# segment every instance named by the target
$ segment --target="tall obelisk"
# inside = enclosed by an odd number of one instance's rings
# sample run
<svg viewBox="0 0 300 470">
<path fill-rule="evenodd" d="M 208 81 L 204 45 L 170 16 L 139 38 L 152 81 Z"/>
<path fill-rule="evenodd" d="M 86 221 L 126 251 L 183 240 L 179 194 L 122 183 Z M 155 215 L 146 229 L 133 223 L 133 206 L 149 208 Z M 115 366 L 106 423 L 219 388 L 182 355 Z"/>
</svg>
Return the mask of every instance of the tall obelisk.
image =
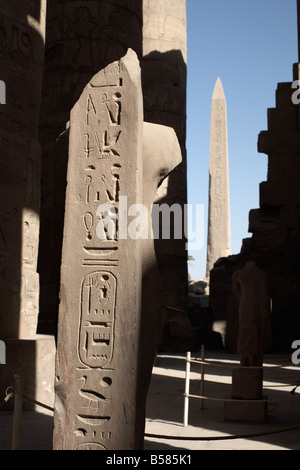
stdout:
<svg viewBox="0 0 300 470">
<path fill-rule="evenodd" d="M 207 264 L 206 277 L 209 278 L 211 269 L 219 258 L 229 256 L 231 252 L 230 215 L 229 182 L 228 147 L 227 124 L 227 111 L 226 100 L 221 80 L 218 76 L 213 92 L 211 108 L 210 154 L 209 167 L 209 201 L 208 224 L 207 253 Z"/>
</svg>

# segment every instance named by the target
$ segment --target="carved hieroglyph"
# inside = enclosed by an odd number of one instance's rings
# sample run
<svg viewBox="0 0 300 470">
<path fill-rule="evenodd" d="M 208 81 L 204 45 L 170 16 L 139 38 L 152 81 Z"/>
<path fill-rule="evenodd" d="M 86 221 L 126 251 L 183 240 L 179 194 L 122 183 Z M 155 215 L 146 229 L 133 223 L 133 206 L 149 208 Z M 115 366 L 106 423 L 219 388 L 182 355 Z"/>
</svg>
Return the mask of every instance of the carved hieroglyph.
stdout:
<svg viewBox="0 0 300 470">
<path fill-rule="evenodd" d="M 219 258 L 229 256 L 231 252 L 230 217 L 229 182 L 228 153 L 227 122 L 227 109 L 225 96 L 222 84 L 219 77 L 216 82 L 212 97 L 211 112 L 210 156 L 209 165 L 209 204 L 208 227 L 207 252 L 207 278 L 214 264 Z"/>
<path fill-rule="evenodd" d="M 5 104 L 0 105 L 0 279 L 0 329 L 2 338 L 25 339 L 35 338 L 36 333 L 39 308 L 39 277 L 37 271 L 40 195 L 40 146 L 38 142 L 38 125 L 40 109 L 44 54 L 45 18 L 46 0 L 35 2 L 31 0 L 21 2 L 13 1 L 0 3 L 0 79 L 6 86 Z"/>
<path fill-rule="evenodd" d="M 62 261 L 57 363 L 56 370 L 56 390 L 54 444 L 55 449 L 99 450 L 136 449 L 138 438 L 135 434 L 135 415 L 139 317 L 141 309 L 141 285 L 142 281 L 140 240 L 120 238 L 120 197 L 126 196 L 128 206 L 141 202 L 143 113 L 139 63 L 134 52 L 130 49 L 124 58 L 108 66 L 91 79 L 71 113 L 65 219 Z M 115 222 L 105 224 L 104 219 L 111 214 Z"/>
</svg>

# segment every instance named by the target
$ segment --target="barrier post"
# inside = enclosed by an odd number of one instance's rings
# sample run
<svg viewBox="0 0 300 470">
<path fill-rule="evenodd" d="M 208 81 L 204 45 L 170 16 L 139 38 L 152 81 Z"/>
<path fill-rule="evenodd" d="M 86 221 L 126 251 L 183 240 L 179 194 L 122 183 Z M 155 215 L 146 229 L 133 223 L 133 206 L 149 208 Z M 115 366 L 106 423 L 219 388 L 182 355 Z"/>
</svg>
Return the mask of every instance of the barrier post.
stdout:
<svg viewBox="0 0 300 470">
<path fill-rule="evenodd" d="M 12 450 L 19 450 L 20 436 L 21 426 L 21 422 L 23 403 L 23 381 L 22 377 L 15 375 L 14 399 L 14 406 L 13 423 L 12 446 Z"/>
<path fill-rule="evenodd" d="M 184 413 L 184 426 L 185 428 L 188 424 L 189 401 L 189 397 L 190 379 L 190 367 L 191 353 L 187 351 L 186 356 L 186 373 L 185 384 Z"/>
<path fill-rule="evenodd" d="M 204 396 L 204 383 L 205 367 L 203 363 L 201 363 L 201 396 Z M 203 344 L 201 347 L 201 361 L 204 362 L 205 356 L 205 347 Z M 201 409 L 204 409 L 204 399 L 201 399 Z"/>
</svg>

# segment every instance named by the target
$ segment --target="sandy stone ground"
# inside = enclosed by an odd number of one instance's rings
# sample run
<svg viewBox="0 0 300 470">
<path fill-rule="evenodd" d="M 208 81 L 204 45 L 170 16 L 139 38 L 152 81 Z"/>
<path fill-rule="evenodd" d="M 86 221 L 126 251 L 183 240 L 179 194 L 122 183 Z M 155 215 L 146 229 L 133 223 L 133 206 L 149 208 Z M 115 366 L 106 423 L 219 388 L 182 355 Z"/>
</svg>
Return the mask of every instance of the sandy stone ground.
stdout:
<svg viewBox="0 0 300 470">
<path fill-rule="evenodd" d="M 209 450 L 300 450 L 300 387 L 294 395 L 290 393 L 300 381 L 300 368 L 291 364 L 288 356 L 273 354 L 264 356 L 264 397 L 268 398 L 268 417 L 265 423 L 245 423 L 224 421 L 224 399 L 231 399 L 231 369 L 239 364 L 237 356 L 221 352 L 208 351 L 205 360 L 211 364 L 204 367 L 204 396 L 218 400 L 205 399 L 203 403 L 199 398 L 189 398 L 188 426 L 183 426 L 186 355 L 165 353 L 158 354 L 153 370 L 153 374 L 147 402 L 147 417 L 145 433 L 145 451 Z M 20 441 L 20 450 L 52 450 L 53 413 L 42 408 L 35 412 L 23 411 Z M 13 415 L 12 411 L 0 411 L 0 450 L 11 450 Z M 201 395 L 201 365 L 191 363 L 190 395 Z M 191 358 L 196 359 L 197 354 L 193 353 Z"/>
<path fill-rule="evenodd" d="M 294 395 L 290 393 L 294 388 L 294 384 L 300 383 L 300 368 L 292 365 L 287 356 L 277 355 L 267 355 L 264 359 L 264 384 L 263 395 L 269 400 L 267 421 L 263 423 L 245 423 L 225 421 L 224 416 L 224 399 L 231 399 L 231 380 L 232 368 L 239 364 L 237 356 L 228 354 L 207 352 L 205 360 L 213 364 L 204 366 L 204 396 L 219 400 L 202 400 L 194 398 L 189 398 L 188 426 L 183 427 L 185 378 L 185 355 L 161 355 L 157 357 L 148 398 L 145 449 L 167 449 L 172 450 L 179 449 L 202 450 L 300 450 L 300 391 Z M 201 395 L 201 366 L 192 362 L 191 367 L 190 394 L 195 395 Z M 164 436 L 176 436 L 178 439 L 147 437 L 154 434 Z M 290 428 L 294 428 L 289 431 L 277 433 L 277 431 Z M 196 440 L 183 440 L 184 436 Z M 197 354 L 193 354 L 191 358 L 196 359 Z M 242 437 L 246 435 L 254 437 Z"/>
</svg>

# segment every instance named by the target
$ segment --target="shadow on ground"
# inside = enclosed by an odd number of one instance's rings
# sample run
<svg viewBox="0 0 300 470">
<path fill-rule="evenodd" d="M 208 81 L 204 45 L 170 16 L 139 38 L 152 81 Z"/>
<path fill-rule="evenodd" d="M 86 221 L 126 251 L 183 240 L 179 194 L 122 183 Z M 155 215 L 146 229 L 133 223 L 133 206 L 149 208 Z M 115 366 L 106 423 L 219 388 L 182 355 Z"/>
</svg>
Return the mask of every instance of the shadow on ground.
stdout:
<svg viewBox="0 0 300 470">
<path fill-rule="evenodd" d="M 238 364 L 237 356 L 225 353 L 208 351 L 205 359 L 215 365 L 205 366 L 204 396 L 218 400 L 203 400 L 203 410 L 200 399 L 192 398 L 189 401 L 188 426 L 183 427 L 185 378 L 185 354 L 161 353 L 156 358 L 147 400 L 145 450 L 167 450 L 171 451 L 184 450 L 300 450 L 300 396 L 299 389 L 293 396 L 290 392 L 300 380 L 299 367 L 291 365 L 287 356 L 269 355 L 265 357 L 264 384 L 264 396 L 268 398 L 268 420 L 263 423 L 247 423 L 224 421 L 224 399 L 231 399 L 231 379 L 232 367 Z M 42 408 L 40 412 L 23 411 L 20 444 L 20 450 L 52 450 L 53 413 Z M 13 417 L 12 411 L 0 411 L 0 450 L 10 450 L 12 441 Z M 201 395 L 201 365 L 192 363 L 191 369 L 190 394 Z M 288 428 L 292 430 L 277 433 Z M 285 367 L 276 367 L 281 364 Z"/>
</svg>

